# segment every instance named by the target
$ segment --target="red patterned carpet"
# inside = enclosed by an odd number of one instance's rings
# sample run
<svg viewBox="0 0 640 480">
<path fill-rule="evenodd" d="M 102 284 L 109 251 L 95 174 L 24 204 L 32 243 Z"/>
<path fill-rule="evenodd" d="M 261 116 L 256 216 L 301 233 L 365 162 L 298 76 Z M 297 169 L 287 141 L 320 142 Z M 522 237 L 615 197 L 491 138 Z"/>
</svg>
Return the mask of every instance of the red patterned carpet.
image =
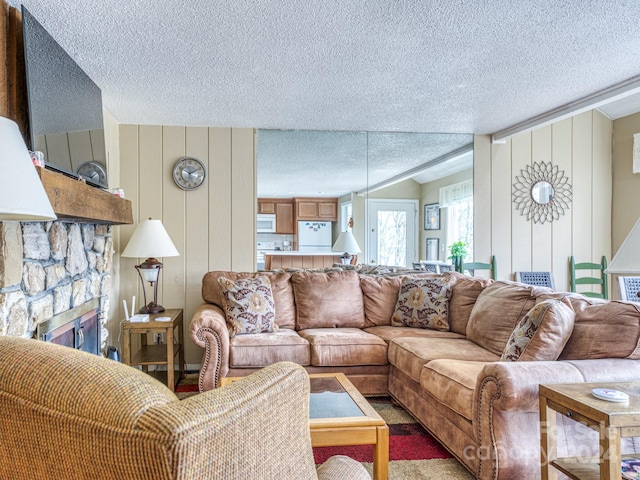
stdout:
<svg viewBox="0 0 640 480">
<path fill-rule="evenodd" d="M 389 461 L 410 460 L 439 459 L 453 458 L 451 454 L 443 447 L 418 423 L 414 423 L 413 419 L 407 419 L 408 415 L 402 410 L 392 406 L 389 398 L 370 398 L 369 401 L 381 415 L 398 409 L 396 416 L 405 421 L 409 421 L 413 423 L 391 423 L 387 420 L 390 429 L 389 450 Z M 362 446 L 332 447 L 314 447 L 314 456 L 317 464 L 323 463 L 331 456 L 340 454 L 348 456 L 361 462 L 370 462 L 373 454 L 373 446 L 369 445 Z"/>
<path fill-rule="evenodd" d="M 445 478 L 449 480 L 473 480 L 473 476 L 419 424 L 404 410 L 393 406 L 388 397 L 368 399 L 377 412 L 384 418 L 390 428 L 389 463 L 389 480 L 439 480 Z M 346 455 L 363 463 L 368 470 L 372 471 L 373 446 L 352 446 L 350 447 L 318 447 L 314 448 L 315 463 L 320 464 L 333 455 Z M 184 398 L 197 393 L 197 374 L 189 374 L 179 384 L 176 391 L 179 398 Z"/>
</svg>

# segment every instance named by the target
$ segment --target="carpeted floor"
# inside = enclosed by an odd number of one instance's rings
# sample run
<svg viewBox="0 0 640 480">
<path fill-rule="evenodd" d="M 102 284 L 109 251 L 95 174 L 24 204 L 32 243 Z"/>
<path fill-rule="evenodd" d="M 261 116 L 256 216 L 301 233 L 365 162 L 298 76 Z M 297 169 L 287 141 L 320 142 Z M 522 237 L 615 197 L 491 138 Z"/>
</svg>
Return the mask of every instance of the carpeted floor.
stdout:
<svg viewBox="0 0 640 480">
<path fill-rule="evenodd" d="M 427 432 L 405 411 L 392 405 L 388 397 L 368 399 L 377 412 L 384 418 L 390 428 L 389 457 L 390 461 L 389 470 L 389 478 L 395 480 L 439 480 L 445 478 L 449 480 L 472 480 L 474 477 L 456 460 Z M 332 455 L 344 454 L 361 462 L 372 473 L 372 466 L 371 461 L 373 453 L 373 446 L 354 446 L 350 447 L 314 447 L 314 456 L 317 464 L 321 464 Z M 177 387 L 176 392 L 179 398 L 185 398 L 192 395 L 197 394 L 197 374 L 187 374 Z"/>
</svg>

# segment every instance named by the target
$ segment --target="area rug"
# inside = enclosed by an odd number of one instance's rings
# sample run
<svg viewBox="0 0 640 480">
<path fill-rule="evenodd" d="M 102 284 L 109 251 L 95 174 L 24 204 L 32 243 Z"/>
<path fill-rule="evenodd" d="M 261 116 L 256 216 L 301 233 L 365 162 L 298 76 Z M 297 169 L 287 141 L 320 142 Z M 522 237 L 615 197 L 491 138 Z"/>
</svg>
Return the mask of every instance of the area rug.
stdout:
<svg viewBox="0 0 640 480">
<path fill-rule="evenodd" d="M 389 479 L 398 480 L 439 480 L 445 478 L 449 480 L 472 480 L 474 477 L 418 423 L 403 409 L 394 407 L 388 397 L 368 398 L 368 400 L 377 412 L 383 417 L 389 426 L 390 431 L 389 450 Z M 346 455 L 362 463 L 372 473 L 372 466 L 373 446 L 348 446 L 346 447 L 317 447 L 313 449 L 316 464 L 321 464 L 332 455 Z M 197 382 L 197 374 L 188 374 L 180 382 L 175 392 L 179 398 L 185 398 L 198 393 Z"/>
</svg>

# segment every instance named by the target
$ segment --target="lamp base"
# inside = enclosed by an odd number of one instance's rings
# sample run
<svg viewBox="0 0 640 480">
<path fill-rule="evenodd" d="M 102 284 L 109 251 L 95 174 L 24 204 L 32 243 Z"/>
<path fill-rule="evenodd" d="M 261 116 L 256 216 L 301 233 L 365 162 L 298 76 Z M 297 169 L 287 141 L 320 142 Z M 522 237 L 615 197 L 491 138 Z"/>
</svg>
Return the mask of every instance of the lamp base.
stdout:
<svg viewBox="0 0 640 480">
<path fill-rule="evenodd" d="M 149 314 L 153 314 L 163 312 L 166 310 L 163 306 L 156 304 L 152 302 L 147 305 L 142 307 L 139 312 L 140 313 L 144 314 L 148 313 Z"/>
<path fill-rule="evenodd" d="M 353 256 L 346 253 L 340 257 L 341 261 L 341 264 L 345 265 L 349 265 L 351 262 L 353 258 Z"/>
</svg>

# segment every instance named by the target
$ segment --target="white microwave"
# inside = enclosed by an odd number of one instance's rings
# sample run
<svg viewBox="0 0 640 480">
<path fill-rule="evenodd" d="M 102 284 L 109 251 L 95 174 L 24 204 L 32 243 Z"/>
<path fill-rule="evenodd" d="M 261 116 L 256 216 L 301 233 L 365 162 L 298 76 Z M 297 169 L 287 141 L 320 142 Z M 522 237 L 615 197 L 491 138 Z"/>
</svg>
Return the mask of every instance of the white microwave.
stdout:
<svg viewBox="0 0 640 480">
<path fill-rule="evenodd" d="M 258 214 L 257 217 L 256 227 L 257 233 L 276 233 L 276 214 Z"/>
</svg>

